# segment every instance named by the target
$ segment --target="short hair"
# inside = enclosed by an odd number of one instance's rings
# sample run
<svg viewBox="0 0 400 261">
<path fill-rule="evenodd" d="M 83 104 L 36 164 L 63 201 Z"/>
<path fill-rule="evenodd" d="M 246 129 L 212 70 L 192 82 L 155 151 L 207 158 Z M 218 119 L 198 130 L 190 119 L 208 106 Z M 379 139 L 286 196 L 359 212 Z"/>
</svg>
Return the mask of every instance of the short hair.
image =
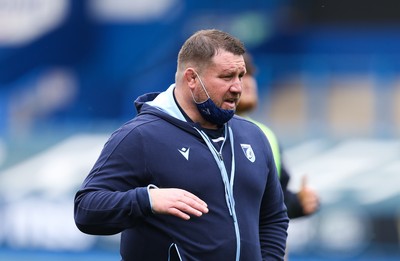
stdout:
<svg viewBox="0 0 400 261">
<path fill-rule="evenodd" d="M 178 70 L 180 69 L 188 63 L 192 63 L 197 66 L 201 69 L 204 66 L 209 64 L 214 56 L 217 54 L 220 49 L 227 51 L 236 55 L 242 55 L 245 53 L 245 49 L 244 45 L 240 40 L 225 32 L 215 29 L 209 29 L 205 30 L 196 31 L 192 36 L 188 38 L 182 46 L 179 52 L 178 57 Z"/>
</svg>

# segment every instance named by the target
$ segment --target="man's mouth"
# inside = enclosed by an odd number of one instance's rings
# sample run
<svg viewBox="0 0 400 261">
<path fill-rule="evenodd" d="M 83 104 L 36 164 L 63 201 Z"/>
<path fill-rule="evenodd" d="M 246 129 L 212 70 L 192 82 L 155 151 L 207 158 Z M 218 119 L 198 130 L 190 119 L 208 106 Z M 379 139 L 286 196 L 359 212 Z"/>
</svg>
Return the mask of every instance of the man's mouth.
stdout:
<svg viewBox="0 0 400 261">
<path fill-rule="evenodd" d="M 229 107 L 225 109 L 235 109 L 238 102 L 238 99 L 234 98 L 230 99 L 228 99 L 224 100 L 224 104 L 228 106 L 225 107 Z"/>
</svg>

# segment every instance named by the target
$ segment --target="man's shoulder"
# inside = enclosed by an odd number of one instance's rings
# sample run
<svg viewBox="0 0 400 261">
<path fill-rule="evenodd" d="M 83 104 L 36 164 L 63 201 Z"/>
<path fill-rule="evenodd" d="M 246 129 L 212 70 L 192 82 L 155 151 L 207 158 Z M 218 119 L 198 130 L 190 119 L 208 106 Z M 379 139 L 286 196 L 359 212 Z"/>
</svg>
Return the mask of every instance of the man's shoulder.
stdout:
<svg viewBox="0 0 400 261">
<path fill-rule="evenodd" d="M 250 124 L 248 125 L 253 125 L 255 124 L 250 118 L 241 116 L 235 114 L 231 121 L 229 121 L 233 124 L 240 125 L 245 125 Z"/>
<path fill-rule="evenodd" d="M 234 119 L 236 120 L 237 124 L 241 125 L 239 127 L 239 128 L 246 127 L 245 125 L 249 125 L 248 126 L 252 125 L 257 129 L 261 129 L 261 130 L 268 138 L 269 139 L 277 140 L 277 138 L 274 132 L 265 124 L 259 121 L 253 119 L 249 117 L 244 117 L 236 115 L 235 115 Z"/>
<path fill-rule="evenodd" d="M 235 133 L 235 131 L 246 132 L 246 135 L 255 135 L 258 133 L 262 133 L 264 132 L 259 130 L 262 129 L 254 122 L 248 118 L 240 116 L 235 115 L 230 122 L 230 125 Z"/>
<path fill-rule="evenodd" d="M 236 120 L 237 124 L 241 124 L 245 125 L 247 124 L 251 125 L 255 125 L 262 129 L 264 132 L 264 130 L 268 130 L 268 131 L 272 132 L 272 130 L 264 124 L 260 122 L 249 117 L 244 117 L 237 115 L 235 115 L 233 119 Z"/>
<path fill-rule="evenodd" d="M 138 115 L 126 122 L 122 125 L 120 127 L 118 130 L 123 133 L 128 133 L 146 130 L 149 129 L 149 130 L 160 131 L 160 130 L 157 126 L 161 125 L 164 121 L 159 117 L 158 117 L 154 114 L 140 114 Z"/>
</svg>

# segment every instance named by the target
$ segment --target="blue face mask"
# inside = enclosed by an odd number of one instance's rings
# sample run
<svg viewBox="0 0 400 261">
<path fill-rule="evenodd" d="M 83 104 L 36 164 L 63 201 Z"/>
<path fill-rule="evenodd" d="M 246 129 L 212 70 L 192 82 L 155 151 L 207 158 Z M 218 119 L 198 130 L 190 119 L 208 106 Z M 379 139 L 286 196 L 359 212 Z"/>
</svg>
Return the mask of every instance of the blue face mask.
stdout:
<svg viewBox="0 0 400 261">
<path fill-rule="evenodd" d="M 207 121 L 218 125 L 222 125 L 229 121 L 234 115 L 235 111 L 233 110 L 228 110 L 220 108 L 212 101 L 201 79 L 197 73 L 195 72 L 198 78 L 203 89 L 207 95 L 208 99 L 203 102 L 198 103 L 195 99 L 192 92 L 193 101 L 194 100 L 199 111 L 202 117 Z"/>
</svg>

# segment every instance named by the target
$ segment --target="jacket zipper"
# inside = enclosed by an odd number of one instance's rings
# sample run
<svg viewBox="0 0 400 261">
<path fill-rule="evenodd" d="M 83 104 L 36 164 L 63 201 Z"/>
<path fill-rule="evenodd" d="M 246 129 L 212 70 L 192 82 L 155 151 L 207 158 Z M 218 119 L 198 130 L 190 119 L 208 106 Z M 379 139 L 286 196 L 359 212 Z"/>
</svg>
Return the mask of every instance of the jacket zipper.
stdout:
<svg viewBox="0 0 400 261">
<path fill-rule="evenodd" d="M 221 175 L 224 185 L 225 189 L 225 193 L 226 203 L 230 214 L 233 220 L 235 230 L 237 247 L 236 245 L 236 261 L 239 261 L 240 257 L 240 234 L 239 227 L 235 210 L 235 205 L 233 193 L 233 188 L 235 169 L 234 143 L 233 134 L 231 128 L 225 124 L 225 138 L 223 142 L 219 151 L 216 150 L 216 149 L 206 134 L 202 131 L 196 128 L 195 128 L 200 134 L 207 145 L 213 156 L 220 170 Z M 226 168 L 223 160 L 222 151 L 223 148 L 228 135 L 229 132 L 229 137 L 231 146 L 232 156 L 232 162 L 230 180 L 227 174 Z"/>
</svg>

